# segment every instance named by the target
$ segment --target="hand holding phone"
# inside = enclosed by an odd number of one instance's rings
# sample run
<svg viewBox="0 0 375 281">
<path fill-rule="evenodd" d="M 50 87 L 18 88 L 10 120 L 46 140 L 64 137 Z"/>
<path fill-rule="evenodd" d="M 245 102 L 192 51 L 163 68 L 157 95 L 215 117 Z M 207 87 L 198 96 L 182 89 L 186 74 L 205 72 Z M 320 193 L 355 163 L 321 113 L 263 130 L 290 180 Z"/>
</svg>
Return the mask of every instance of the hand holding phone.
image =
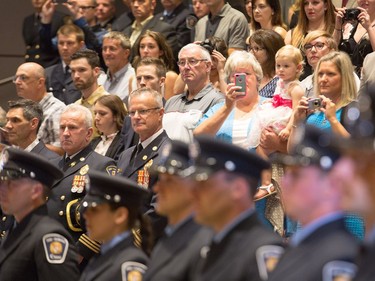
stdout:
<svg viewBox="0 0 375 281">
<path fill-rule="evenodd" d="M 237 90 L 236 93 L 237 95 L 235 96 L 241 97 L 246 96 L 246 73 L 236 73 L 234 74 L 235 80 L 235 85 L 241 87 L 241 89 Z"/>
</svg>

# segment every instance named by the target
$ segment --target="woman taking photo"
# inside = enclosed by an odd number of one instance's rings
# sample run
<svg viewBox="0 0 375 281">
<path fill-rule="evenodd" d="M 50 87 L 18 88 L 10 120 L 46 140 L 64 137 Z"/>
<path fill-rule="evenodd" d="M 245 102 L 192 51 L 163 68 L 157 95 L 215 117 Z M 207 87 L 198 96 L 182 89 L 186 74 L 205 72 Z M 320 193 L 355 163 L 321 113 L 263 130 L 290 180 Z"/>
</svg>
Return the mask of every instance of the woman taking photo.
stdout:
<svg viewBox="0 0 375 281">
<path fill-rule="evenodd" d="M 338 44 L 340 50 L 348 53 L 351 58 L 352 62 L 355 67 L 355 70 L 358 76 L 360 76 L 364 58 L 375 49 L 375 2 L 358 0 L 358 7 L 354 9 L 339 8 L 336 15 L 336 23 L 333 36 Z"/>
<path fill-rule="evenodd" d="M 101 134 L 90 142 L 92 147 L 97 153 L 111 158 L 117 161 L 119 155 L 124 149 L 122 138 L 120 133 L 124 122 L 124 119 L 127 114 L 125 107 L 121 99 L 115 95 L 106 95 L 99 98 L 95 103 L 93 109 L 95 126 Z"/>
<path fill-rule="evenodd" d="M 252 0 L 252 12 L 251 31 L 255 31 L 261 29 L 269 30 L 273 30 L 281 35 L 284 40 L 287 33 L 286 26 L 282 20 L 281 9 L 279 0 Z"/>
<path fill-rule="evenodd" d="M 139 41 L 138 39 L 139 44 L 135 46 L 136 53 L 133 62 L 135 68 L 137 64 L 141 58 L 150 57 L 159 58 L 163 61 L 166 66 L 168 71 L 167 71 L 164 89 L 164 98 L 167 100 L 174 95 L 173 92 L 175 82 L 178 76 L 174 69 L 176 69 L 176 65 L 173 56 L 173 52 L 171 48 L 162 34 L 158 32 L 148 30 L 142 35 L 141 35 Z M 130 81 L 128 85 L 131 85 Z"/>
</svg>

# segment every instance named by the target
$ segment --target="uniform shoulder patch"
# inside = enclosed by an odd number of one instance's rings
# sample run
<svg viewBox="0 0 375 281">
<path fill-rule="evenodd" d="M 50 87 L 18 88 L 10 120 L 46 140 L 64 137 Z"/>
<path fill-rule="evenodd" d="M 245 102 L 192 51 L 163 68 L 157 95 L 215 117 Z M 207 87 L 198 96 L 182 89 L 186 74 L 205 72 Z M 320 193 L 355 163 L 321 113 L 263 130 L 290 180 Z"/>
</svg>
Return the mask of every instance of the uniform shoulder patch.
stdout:
<svg viewBox="0 0 375 281">
<path fill-rule="evenodd" d="M 256 257 L 258 268 L 259 274 L 262 280 L 267 280 L 270 273 L 273 271 L 277 264 L 281 256 L 284 252 L 284 248 L 280 246 L 274 245 L 266 245 L 259 247 L 256 251 Z"/>
<path fill-rule="evenodd" d="M 142 281 L 145 273 L 147 269 L 147 266 L 143 264 L 137 262 L 127 261 L 129 262 L 125 262 L 121 265 L 121 269 L 122 281 Z"/>
<path fill-rule="evenodd" d="M 332 261 L 330 262 L 329 262 L 324 265 L 322 275 L 323 273 L 323 281 L 349 281 L 353 280 L 357 271 L 357 266 L 354 264 L 350 262 L 342 261 Z"/>
<path fill-rule="evenodd" d="M 118 170 L 116 166 L 115 165 L 111 165 L 106 167 L 106 172 L 111 176 L 115 176 L 118 172 Z"/>
<path fill-rule="evenodd" d="M 52 264 L 62 264 L 65 260 L 69 246 L 69 243 L 67 239 L 63 236 L 59 234 L 55 233 L 51 233 L 43 236 L 43 244 L 47 261 Z"/>
</svg>

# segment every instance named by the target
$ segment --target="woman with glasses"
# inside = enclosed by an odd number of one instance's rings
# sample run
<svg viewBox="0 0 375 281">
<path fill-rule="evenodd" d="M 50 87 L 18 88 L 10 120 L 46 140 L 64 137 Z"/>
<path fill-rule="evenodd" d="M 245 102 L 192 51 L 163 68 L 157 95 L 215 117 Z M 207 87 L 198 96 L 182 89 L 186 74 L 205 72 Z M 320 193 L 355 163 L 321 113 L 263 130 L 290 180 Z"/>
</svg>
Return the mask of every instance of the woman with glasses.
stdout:
<svg viewBox="0 0 375 281">
<path fill-rule="evenodd" d="M 99 98 L 95 103 L 93 109 L 95 126 L 101 134 L 90 142 L 92 147 L 97 153 L 111 158 L 117 161 L 121 152 L 124 150 L 124 144 L 120 133 L 123 126 L 125 115 L 126 117 L 127 112 L 121 99 L 116 95 L 106 95 Z"/>
<path fill-rule="evenodd" d="M 300 8 L 299 12 L 298 21 L 296 27 L 288 31 L 285 40 L 285 44 L 290 44 L 298 48 L 302 49 L 302 43 L 306 35 L 311 32 L 315 30 L 323 30 L 332 35 L 335 27 L 335 8 L 331 0 L 305 0 L 300 2 Z M 303 75 L 299 78 L 302 80 L 313 72 L 309 64 L 308 65 L 306 62 Z"/>
<path fill-rule="evenodd" d="M 260 64 L 263 72 L 263 77 L 260 83 L 259 88 L 259 95 L 263 97 L 272 98 L 275 91 L 278 78 L 275 74 L 275 56 L 277 52 L 280 48 L 284 46 L 284 42 L 282 37 L 274 31 L 270 30 L 265 30 L 261 29 L 256 31 L 247 39 L 248 51 L 252 53 Z"/>
<path fill-rule="evenodd" d="M 337 45 L 334 39 L 329 34 L 324 31 L 317 30 L 310 33 L 306 36 L 303 42 L 303 49 L 308 62 L 314 72 L 318 63 L 319 59 L 325 55 L 331 52 L 337 51 Z M 304 79 L 301 83 L 306 88 L 305 97 L 312 97 L 314 94 L 314 85 L 313 80 L 314 74 L 311 74 Z M 359 91 L 360 81 L 356 73 L 354 71 L 353 74 L 356 85 L 356 90 Z"/>
<path fill-rule="evenodd" d="M 261 29 L 269 30 L 273 30 L 281 35 L 284 40 L 287 32 L 286 27 L 282 20 L 281 9 L 279 0 L 252 0 L 252 12 L 251 31 L 255 31 Z"/>
<path fill-rule="evenodd" d="M 304 53 L 308 63 L 311 67 L 313 72 L 315 71 L 317 65 L 320 58 L 328 53 L 333 51 L 337 51 L 337 45 L 331 35 L 326 32 L 322 30 L 316 30 L 307 34 L 302 44 L 303 48 L 302 49 Z M 306 92 L 305 97 L 312 97 L 314 92 L 313 79 L 313 73 L 301 81 L 302 86 L 304 87 Z"/>
<path fill-rule="evenodd" d="M 148 30 L 143 34 L 141 35 L 134 49 L 136 50 L 135 57 L 132 64 L 136 67 L 139 60 L 146 57 L 153 57 L 161 59 L 165 64 L 168 70 L 166 76 L 164 87 L 164 98 L 167 100 L 174 95 L 173 89 L 174 89 L 175 82 L 178 76 L 176 72 L 172 69 L 175 69 L 175 62 L 173 57 L 173 53 L 171 48 L 162 34 L 158 32 Z"/>
<path fill-rule="evenodd" d="M 364 58 L 375 49 L 375 1 L 369 1 L 357 0 L 358 7 L 355 9 L 338 8 L 336 15 L 336 20 L 335 29 L 333 35 L 338 45 L 340 50 L 348 53 L 355 68 L 356 73 L 360 76 Z"/>
</svg>

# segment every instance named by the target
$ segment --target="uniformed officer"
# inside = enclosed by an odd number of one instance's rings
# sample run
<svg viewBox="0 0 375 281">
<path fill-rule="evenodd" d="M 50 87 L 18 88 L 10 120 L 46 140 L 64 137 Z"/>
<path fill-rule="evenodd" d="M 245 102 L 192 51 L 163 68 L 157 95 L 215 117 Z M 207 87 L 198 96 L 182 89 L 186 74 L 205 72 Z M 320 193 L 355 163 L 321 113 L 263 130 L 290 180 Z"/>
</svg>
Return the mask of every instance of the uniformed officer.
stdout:
<svg viewBox="0 0 375 281">
<path fill-rule="evenodd" d="M 47 203 L 50 216 L 61 222 L 69 231 L 75 240 L 79 240 L 80 244 L 78 245 L 80 254 L 89 259 L 94 252 L 99 252 L 99 244 L 92 241 L 84 234 L 84 230 L 80 221 L 78 208 L 81 200 L 86 194 L 85 184 L 86 174 L 92 170 L 102 171 L 112 175 L 116 173 L 117 169 L 114 160 L 99 154 L 93 151 L 90 145 L 91 138 L 93 131 L 92 123 L 93 121 L 90 110 L 80 105 L 69 104 L 61 114 L 60 125 L 60 141 L 65 154 L 54 162 L 64 173 L 63 177 L 56 182 L 53 186 L 52 192 Z"/>
<path fill-rule="evenodd" d="M 147 224 L 141 212 L 141 207 L 143 198 L 148 192 L 129 179 L 118 177 L 112 177 L 104 173 L 91 171 L 89 175 L 88 193 L 84 199 L 82 205 L 85 209 L 83 213 L 85 220 L 89 236 L 93 239 L 102 242 L 100 254 L 92 259 L 84 271 L 81 277 L 80 281 L 86 281 L 90 280 L 103 281 L 141 280 L 147 268 L 148 256 L 150 249 L 149 241 L 150 235 L 147 231 Z M 140 229 L 135 230 L 144 235 L 140 241 L 134 237 L 131 230 L 136 226 Z M 142 243 L 141 249 L 134 244 Z"/>
<path fill-rule="evenodd" d="M 374 163 L 375 155 L 375 95 L 374 97 L 375 89 L 371 83 L 366 86 L 359 99 L 358 114 L 352 115 L 353 128 L 351 138 L 347 139 L 335 140 L 334 144 L 340 147 L 343 155 L 337 162 L 332 172 L 334 176 L 333 183 L 339 186 L 343 192 L 342 201 L 343 207 L 347 210 L 353 211 L 362 215 L 365 222 L 366 236 L 358 255 L 357 262 L 358 268 L 356 276 L 354 280 L 359 281 L 375 280 L 375 267 L 372 265 L 375 258 L 375 222 L 374 218 L 375 210 L 375 167 Z M 352 109 L 354 113 L 356 109 Z"/>
<path fill-rule="evenodd" d="M 315 127 L 307 127 L 299 126 L 292 140 L 295 145 L 290 155 L 275 155 L 273 161 L 287 165 L 286 171 L 283 180 L 283 191 L 282 195 L 285 211 L 292 219 L 299 221 L 302 227 L 290 240 L 290 249 L 286 251 L 268 280 L 308 281 L 331 280 L 352 280 L 354 276 L 356 267 L 354 263 L 357 253 L 359 242 L 346 228 L 344 212 L 341 206 L 342 191 L 332 182 L 332 168 L 340 157 L 340 153 L 332 147 L 332 135 Z"/>
<path fill-rule="evenodd" d="M 78 257 L 73 245 L 73 240 L 67 231 L 57 222 L 47 216 L 47 209 L 45 203 L 45 199 L 48 195 L 53 182 L 62 176 L 62 172 L 56 167 L 40 156 L 14 148 L 8 148 L 3 152 L 0 175 L 0 205 L 4 213 L 15 217 L 16 224 L 7 234 L 0 248 L 0 281 L 13 280 L 21 281 L 40 280 L 78 280 L 79 274 L 77 261 Z"/>
<path fill-rule="evenodd" d="M 198 275 L 194 280 L 266 280 L 270 271 L 272 270 L 283 250 L 281 237 L 269 230 L 258 220 L 253 199 L 262 170 L 269 168 L 269 163 L 253 153 L 231 144 L 220 141 L 208 136 L 198 136 L 195 143 L 190 146 L 190 154 L 194 162 L 193 171 L 190 176 L 196 181 L 193 188 L 195 215 L 196 221 L 213 229 L 214 234 L 210 247 L 203 247 L 200 252 L 201 257 Z"/>
<path fill-rule="evenodd" d="M 156 202 L 156 213 L 168 217 L 168 224 L 165 230 L 164 236 L 159 240 L 152 252 L 150 265 L 144 280 L 160 281 L 185 280 L 193 280 L 196 271 L 197 261 L 200 255 L 200 249 L 204 246 L 208 244 L 212 236 L 211 230 L 196 223 L 193 219 L 193 197 L 191 191 L 193 181 L 186 177 L 190 171 L 189 150 L 187 144 L 179 141 L 172 141 L 165 145 L 161 153 L 161 159 L 153 168 L 158 174 L 158 180 L 153 189 L 157 193 Z"/>
</svg>

